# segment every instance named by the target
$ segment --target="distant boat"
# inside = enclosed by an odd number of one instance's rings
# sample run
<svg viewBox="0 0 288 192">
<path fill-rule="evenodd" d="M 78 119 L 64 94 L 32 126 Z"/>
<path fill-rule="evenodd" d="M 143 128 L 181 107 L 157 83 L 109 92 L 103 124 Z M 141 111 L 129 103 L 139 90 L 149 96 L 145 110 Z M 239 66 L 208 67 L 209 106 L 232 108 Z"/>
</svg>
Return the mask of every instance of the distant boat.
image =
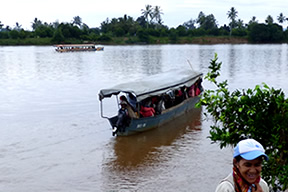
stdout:
<svg viewBox="0 0 288 192">
<path fill-rule="evenodd" d="M 203 90 L 201 83 L 203 74 L 189 70 L 176 70 L 169 72 L 156 75 L 148 76 L 144 79 L 139 81 L 135 80 L 131 82 L 117 85 L 108 89 L 102 89 L 99 93 L 101 116 L 108 119 L 112 127 L 112 131 L 113 135 L 124 136 L 146 131 L 160 126 L 194 109 L 195 109 L 195 104 L 199 101 L 200 97 L 199 96 Z M 119 104 L 123 95 L 126 99 L 122 104 L 128 104 L 128 107 L 132 108 L 136 115 L 132 117 L 129 113 L 128 118 L 124 118 L 118 114 L 109 118 L 103 114 L 103 99 L 112 97 L 112 96 L 116 97 L 118 105 Z M 154 116 L 144 117 L 141 112 L 141 108 L 148 102 L 151 102 L 154 98 L 158 98 L 158 100 L 153 107 L 154 107 L 155 112 Z M 181 90 L 183 98 L 180 102 L 176 102 L 176 96 L 174 92 Z M 193 92 L 193 96 L 187 91 L 195 88 L 199 89 L 197 95 Z M 118 121 L 127 121 L 122 123 Z M 161 108 L 164 104 L 165 108 Z M 183 96 L 187 93 L 186 97 Z"/>
<path fill-rule="evenodd" d="M 54 49 L 58 52 L 70 52 L 87 51 L 103 51 L 104 49 L 104 47 L 96 47 L 95 44 L 58 44 L 60 45 L 55 45 L 56 49 Z"/>
</svg>

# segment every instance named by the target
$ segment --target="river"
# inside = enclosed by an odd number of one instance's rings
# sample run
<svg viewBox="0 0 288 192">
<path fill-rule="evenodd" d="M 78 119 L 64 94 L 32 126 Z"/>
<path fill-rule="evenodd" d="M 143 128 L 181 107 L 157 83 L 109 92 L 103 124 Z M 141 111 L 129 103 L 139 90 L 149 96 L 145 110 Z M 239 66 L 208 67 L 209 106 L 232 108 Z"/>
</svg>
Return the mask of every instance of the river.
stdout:
<svg viewBox="0 0 288 192">
<path fill-rule="evenodd" d="M 178 191 L 182 192 L 191 191 L 206 192 L 215 190 L 217 183 L 231 171 L 232 153 L 232 148 L 220 149 L 217 143 L 212 144 L 208 137 L 212 120 L 203 116 L 204 109 L 195 110 L 192 115 L 185 116 L 161 128 L 144 133 L 128 137 L 113 137 L 108 121 L 100 117 L 98 95 L 100 89 L 109 87 L 115 84 L 138 78 L 147 78 L 151 75 L 174 69 L 183 68 L 191 69 L 188 60 L 194 69 L 207 73 L 210 60 L 214 58 L 216 52 L 222 65 L 220 79 L 227 79 L 230 90 L 252 88 L 265 82 L 271 87 L 283 89 L 287 96 L 288 48 L 287 44 L 269 45 L 254 45 L 242 44 L 240 45 L 160 45 L 126 46 L 105 46 L 104 51 L 94 52 L 64 53 L 57 53 L 52 46 L 0 46 L 0 191 L 11 192 L 56 192 L 81 192 L 85 191 L 90 192 L 163 191 L 167 192 Z M 213 85 L 204 80 L 203 85 L 205 89 L 213 89 Z"/>
</svg>

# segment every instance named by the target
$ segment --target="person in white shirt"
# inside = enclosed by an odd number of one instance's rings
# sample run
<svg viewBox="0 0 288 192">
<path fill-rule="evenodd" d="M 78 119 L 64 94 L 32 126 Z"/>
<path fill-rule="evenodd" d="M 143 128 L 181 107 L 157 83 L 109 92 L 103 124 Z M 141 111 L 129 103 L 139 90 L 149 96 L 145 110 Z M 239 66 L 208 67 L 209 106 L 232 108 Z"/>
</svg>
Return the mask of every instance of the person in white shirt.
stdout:
<svg viewBox="0 0 288 192">
<path fill-rule="evenodd" d="M 239 142 L 234 149 L 233 162 L 233 170 L 231 174 L 230 174 L 224 179 L 219 183 L 215 191 L 216 192 L 270 192 L 267 184 L 260 176 L 262 169 L 262 163 L 263 159 L 268 161 L 268 156 L 266 155 L 263 147 L 260 143 L 253 139 L 246 139 Z"/>
</svg>

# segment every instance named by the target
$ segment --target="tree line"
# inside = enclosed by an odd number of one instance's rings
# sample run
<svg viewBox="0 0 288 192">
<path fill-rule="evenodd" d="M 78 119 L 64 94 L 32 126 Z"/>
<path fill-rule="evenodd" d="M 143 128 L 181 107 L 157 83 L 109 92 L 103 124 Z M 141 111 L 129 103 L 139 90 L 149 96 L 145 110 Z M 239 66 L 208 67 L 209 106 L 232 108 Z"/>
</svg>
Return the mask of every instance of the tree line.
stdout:
<svg viewBox="0 0 288 192">
<path fill-rule="evenodd" d="M 201 11 L 196 19 L 191 19 L 187 21 L 175 28 L 170 28 L 163 23 L 162 16 L 164 14 L 159 6 L 146 5 L 144 9 L 141 9 L 141 15 L 136 19 L 125 14 L 123 17 L 107 19 L 101 23 L 100 27 L 90 28 L 87 24 L 83 23 L 81 17 L 75 16 L 71 22 L 63 22 L 59 23 L 58 21 L 51 23 L 43 22 L 35 17 L 32 23 L 32 31 L 24 30 L 21 25 L 17 22 L 14 28 L 6 26 L 0 22 L 0 44 L 8 44 L 11 42 L 22 44 L 36 43 L 44 44 L 71 43 L 96 42 L 106 44 L 136 44 L 143 43 L 147 44 L 164 43 L 179 43 L 183 42 L 187 43 L 192 42 L 195 38 L 204 36 L 215 37 L 237 37 L 246 39 L 252 43 L 279 43 L 288 42 L 288 31 L 283 29 L 281 25 L 288 20 L 282 13 L 277 17 L 278 23 L 274 22 L 273 17 L 269 14 L 264 23 L 259 23 L 254 15 L 246 25 L 241 19 L 238 19 L 238 13 L 233 6 L 227 13 L 227 18 L 230 22 L 222 26 L 218 26 L 217 21 L 213 14 L 206 15 Z"/>
</svg>

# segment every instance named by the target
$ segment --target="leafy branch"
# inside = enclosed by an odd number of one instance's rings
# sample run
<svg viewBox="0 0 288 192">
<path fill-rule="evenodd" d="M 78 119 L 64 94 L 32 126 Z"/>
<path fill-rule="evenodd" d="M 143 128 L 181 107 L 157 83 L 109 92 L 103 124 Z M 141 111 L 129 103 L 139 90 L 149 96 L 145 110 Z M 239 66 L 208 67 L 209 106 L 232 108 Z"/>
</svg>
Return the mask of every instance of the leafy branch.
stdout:
<svg viewBox="0 0 288 192">
<path fill-rule="evenodd" d="M 219 142 L 221 148 L 225 147 L 228 145 L 235 145 L 241 140 L 245 138 L 253 138 L 262 143 L 269 158 L 269 162 L 264 162 L 262 176 L 270 185 L 272 191 L 283 191 L 288 188 L 288 101 L 285 97 L 284 93 L 281 89 L 276 90 L 263 83 L 261 87 L 258 85 L 253 89 L 229 91 L 227 80 L 221 82 L 217 82 L 217 77 L 219 77 L 222 63 L 217 62 L 218 58 L 216 53 L 214 57 L 210 62 L 209 71 L 205 77 L 205 79 L 215 84 L 217 88 L 214 90 L 205 90 L 203 95 L 198 104 L 206 107 L 207 113 L 205 111 L 204 115 L 208 116 L 208 112 L 212 116 L 215 121 L 215 123 L 211 126 L 209 138 L 214 142 Z"/>
</svg>

